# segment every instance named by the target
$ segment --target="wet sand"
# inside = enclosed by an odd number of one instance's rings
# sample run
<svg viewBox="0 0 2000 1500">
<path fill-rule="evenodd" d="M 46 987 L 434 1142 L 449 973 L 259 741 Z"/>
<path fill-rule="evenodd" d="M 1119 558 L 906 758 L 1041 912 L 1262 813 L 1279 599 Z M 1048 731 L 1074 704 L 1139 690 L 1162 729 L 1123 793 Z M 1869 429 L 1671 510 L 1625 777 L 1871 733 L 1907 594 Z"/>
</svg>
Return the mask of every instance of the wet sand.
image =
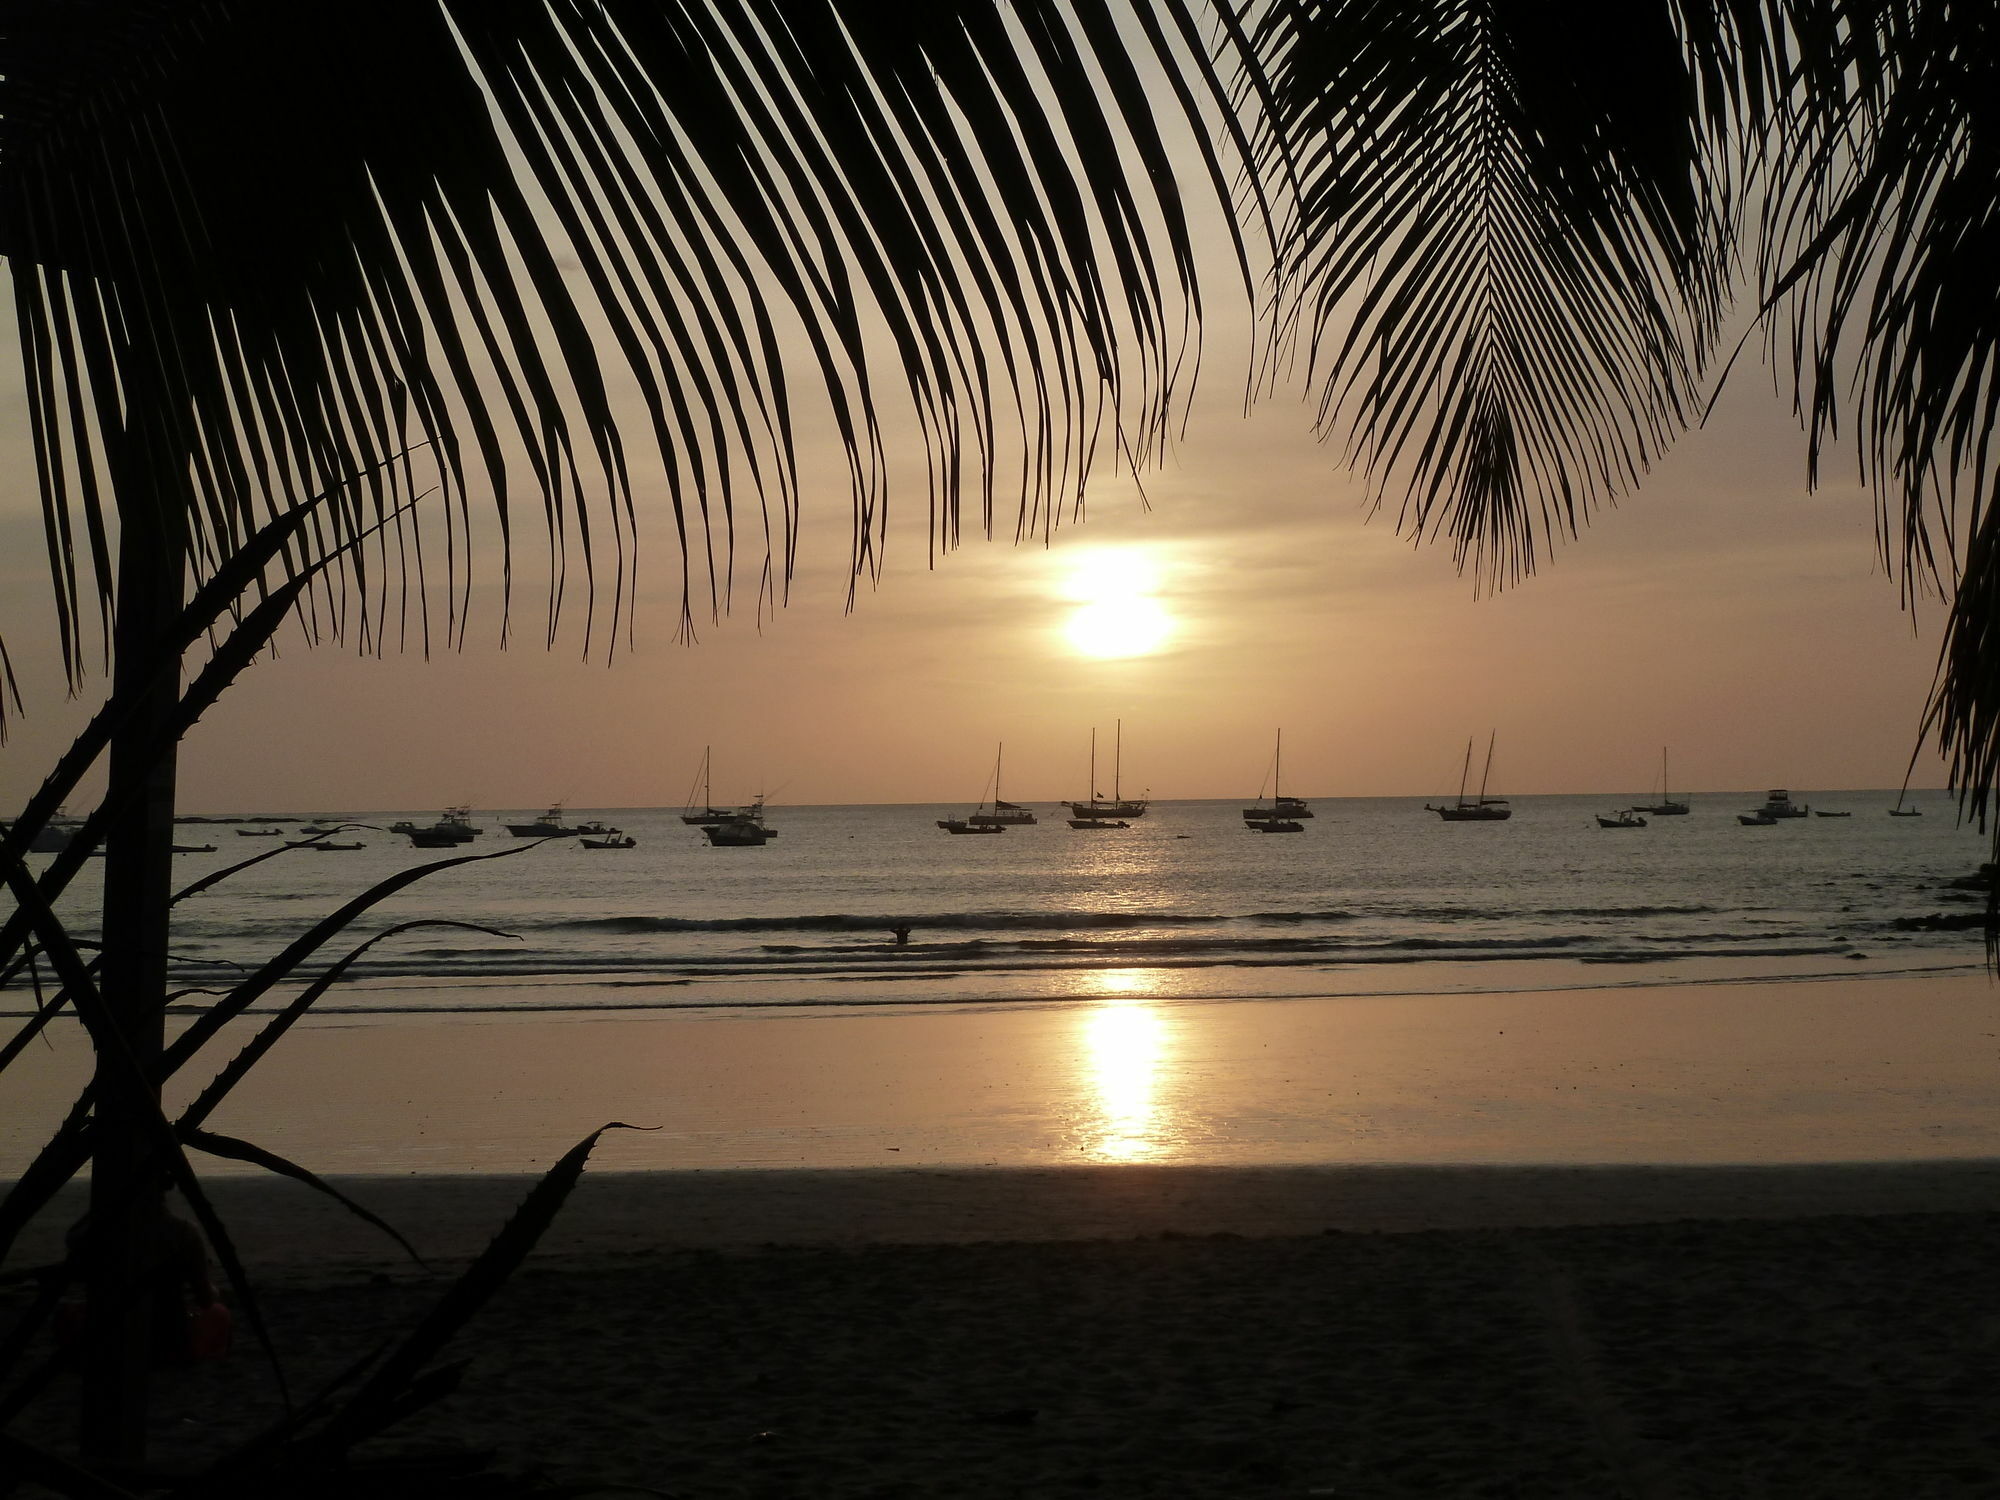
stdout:
<svg viewBox="0 0 2000 1500">
<path fill-rule="evenodd" d="M 612 1118 L 660 1128 L 606 1139 L 598 1167 L 634 1171 L 730 1168 L 1047 1167 L 1088 1163 L 1172 1163 L 1241 1166 L 1340 1164 L 1757 1163 L 2000 1157 L 2000 988 L 1982 973 L 1660 985 L 1655 970 L 1485 965 L 1491 981 L 1591 988 L 1510 988 L 1481 993 L 1345 993 L 1225 1003 L 1150 996 L 1145 971 L 1096 976 L 1129 992 L 1000 1006 L 573 1015 L 324 1018 L 290 1034 L 214 1118 L 214 1128 L 255 1141 L 319 1172 L 381 1175 L 526 1172 L 545 1166 L 588 1131 Z M 72 1026 L 0 1080 L 0 1177 L 14 1174 L 48 1135 L 86 1073 L 87 1050 Z M 204 1065 L 176 1089 L 183 1096 L 213 1070 Z M 1328 984 L 1373 982 L 1329 972 Z M 215 1049 L 218 1067 L 242 1035 Z"/>
</svg>

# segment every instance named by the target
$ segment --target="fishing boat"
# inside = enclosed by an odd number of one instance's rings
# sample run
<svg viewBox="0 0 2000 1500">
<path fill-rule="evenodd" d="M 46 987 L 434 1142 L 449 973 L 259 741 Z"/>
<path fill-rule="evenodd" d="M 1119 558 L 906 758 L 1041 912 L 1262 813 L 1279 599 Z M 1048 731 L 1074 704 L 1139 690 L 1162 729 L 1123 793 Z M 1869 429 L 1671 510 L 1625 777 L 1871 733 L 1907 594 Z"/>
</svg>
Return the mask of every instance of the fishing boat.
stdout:
<svg viewBox="0 0 2000 1500">
<path fill-rule="evenodd" d="M 1457 798 L 1450 804 L 1426 804 L 1426 809 L 1436 812 L 1444 822 L 1503 821 L 1511 818 L 1511 809 L 1506 798 L 1491 798 L 1486 795 L 1497 731 L 1490 738 L 1478 797 L 1470 800 L 1466 795 L 1471 757 L 1474 741 L 1469 737 Z"/>
<path fill-rule="evenodd" d="M 563 803 L 557 802 L 546 809 L 539 819 L 530 822 L 506 825 L 510 833 L 517 837 L 566 837 L 575 835 L 576 830 L 563 824 Z"/>
<path fill-rule="evenodd" d="M 1760 810 L 1736 815 L 1740 825 L 1756 827 L 1774 826 L 1780 820 L 1772 815 Z"/>
<path fill-rule="evenodd" d="M 1284 796 L 1279 788 L 1277 774 L 1281 758 L 1282 730 L 1278 734 L 1273 764 L 1272 803 L 1269 807 L 1258 805 L 1243 808 L 1240 813 L 1246 824 L 1256 827 L 1264 824 L 1310 819 L 1315 816 L 1306 799 Z M 1259 831 L 1273 832 L 1294 831 L 1290 829 L 1260 828 Z"/>
<path fill-rule="evenodd" d="M 1821 818 L 1848 818 L 1852 816 L 1851 811 L 1837 810 L 1814 809 L 1814 816 Z"/>
<path fill-rule="evenodd" d="M 428 825 L 417 825 L 407 819 L 390 825 L 390 832 L 410 836 L 416 847 L 439 848 L 469 842 L 484 832 L 471 823 L 469 804 L 447 807 L 434 822 Z M 424 839 L 418 841 L 420 833 Z"/>
<path fill-rule="evenodd" d="M 349 852 L 361 850 L 367 846 L 361 842 L 346 842 L 342 843 L 314 843 L 307 846 L 321 852 Z"/>
<path fill-rule="evenodd" d="M 171 852 L 176 854 L 199 853 L 216 853 L 216 846 L 212 844 L 207 844 L 196 846 L 187 846 L 175 844 L 171 846 Z"/>
<path fill-rule="evenodd" d="M 764 823 L 765 799 L 760 795 L 753 803 L 735 812 L 726 821 L 701 825 L 703 833 L 709 844 L 720 847 L 760 847 L 778 834 L 776 830 Z"/>
<path fill-rule="evenodd" d="M 1111 799 L 1103 799 L 1094 781 L 1095 749 L 1095 730 L 1092 731 L 1091 752 L 1091 795 L 1087 801 L 1064 803 L 1072 812 L 1071 824 L 1076 827 L 1079 821 L 1099 823 L 1145 816 L 1149 803 L 1145 797 L 1129 800 L 1122 798 L 1122 719 L 1116 722 L 1114 757 L 1114 791 Z"/>
<path fill-rule="evenodd" d="M 1001 754 L 1004 749 L 1003 745 L 996 748 L 996 760 L 993 785 L 993 799 L 990 810 L 973 813 L 967 821 L 982 827 L 1033 826 L 1037 824 L 1036 815 L 1027 807 L 1004 800 L 1001 796 Z"/>
<path fill-rule="evenodd" d="M 1618 829 L 1645 828 L 1649 825 L 1645 817 L 1639 816 L 1641 809 L 1634 808 L 1616 812 L 1610 815 L 1596 815 L 1597 826 L 1603 829 Z"/>
<path fill-rule="evenodd" d="M 280 831 L 274 827 L 254 829 L 244 829 L 240 828 L 235 830 L 238 836 L 259 837 L 276 836 Z"/>
<path fill-rule="evenodd" d="M 1766 800 L 1761 809 L 1755 809 L 1775 820 L 1809 817 L 1810 813 L 1809 805 L 1798 804 L 1792 801 L 1788 790 L 1784 788 L 1773 788 L 1767 791 Z"/>
<path fill-rule="evenodd" d="M 740 809 L 718 808 L 712 805 L 710 789 L 711 747 L 706 746 L 695 780 L 690 786 L 688 798 L 680 817 L 683 823 L 692 826 L 704 826 L 731 821 L 740 815 Z M 698 806 L 693 795 L 696 785 L 701 790 L 701 798 Z"/>
<path fill-rule="evenodd" d="M 59 812 L 52 819 L 36 832 L 29 842 L 25 853 L 60 853 L 67 849 L 73 838 L 82 828 L 82 822 Z M 9 822 L 0 821 L 0 835 L 12 833 L 13 825 Z"/>
<path fill-rule="evenodd" d="M 1637 806 L 1630 810 L 1637 813 L 1647 813 L 1657 816 L 1680 816 L 1690 814 L 1691 802 L 1684 800 L 1676 800 L 1671 797 L 1669 790 L 1667 750 L 1664 746 L 1662 750 L 1661 793 L 1659 802 L 1649 806 Z"/>
<path fill-rule="evenodd" d="M 1301 813 L 1292 813 L 1289 808 L 1305 806 L 1300 799 L 1283 797 L 1281 786 L 1282 730 L 1279 730 L 1275 744 L 1272 777 L 1272 806 L 1268 808 L 1245 808 L 1242 814 L 1250 831 L 1267 834 L 1302 833 L 1304 825 L 1296 819 L 1300 816 L 1310 818 L 1312 814 L 1309 809 Z"/>
<path fill-rule="evenodd" d="M 636 839 L 630 835 L 620 834 L 614 829 L 611 836 L 601 837 L 582 837 L 580 841 L 583 848 L 596 850 L 613 849 L 628 849 L 636 847 Z"/>
<path fill-rule="evenodd" d="M 1896 805 L 1887 811 L 1891 817 L 1917 817 L 1922 815 L 1921 810 L 1913 807 L 1904 807 L 1904 800 L 1907 792 L 1900 792 Z"/>
</svg>

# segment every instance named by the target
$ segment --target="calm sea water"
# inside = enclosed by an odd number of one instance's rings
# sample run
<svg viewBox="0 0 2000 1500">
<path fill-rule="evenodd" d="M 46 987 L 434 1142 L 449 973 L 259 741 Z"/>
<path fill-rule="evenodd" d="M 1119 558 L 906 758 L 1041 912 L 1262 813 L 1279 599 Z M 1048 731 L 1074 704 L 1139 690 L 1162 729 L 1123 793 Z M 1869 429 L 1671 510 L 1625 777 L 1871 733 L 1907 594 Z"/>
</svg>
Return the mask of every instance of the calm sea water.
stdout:
<svg viewBox="0 0 2000 1500">
<path fill-rule="evenodd" d="M 1742 828 L 1733 816 L 1761 793 L 1697 794 L 1695 813 L 1630 832 L 1597 828 L 1606 798 L 1522 797 L 1507 824 L 1445 825 L 1414 799 L 1324 799 L 1302 835 L 1268 837 L 1244 829 L 1236 802 L 1164 802 L 1126 831 L 1076 833 L 1049 807 L 1038 824 L 987 837 L 949 837 L 933 823 L 964 808 L 912 806 L 773 807 L 779 838 L 762 848 L 712 849 L 670 809 L 572 809 L 573 819 L 603 818 L 637 837 L 634 850 L 590 851 L 567 839 L 530 847 L 499 825 L 520 812 L 482 813 L 476 852 L 509 855 L 442 871 L 378 905 L 326 958 L 395 923 L 424 919 L 470 922 L 508 935 L 425 927 L 375 947 L 321 1009 L 376 1012 L 926 1004 L 1038 1000 L 1133 987 L 1192 996 L 1243 997 L 1379 989 L 1507 987 L 1510 960 L 1563 960 L 1581 983 L 1645 981 L 1688 966 L 1768 977 L 1977 962 L 1979 934 L 1898 930 L 1896 918 L 1969 908 L 1976 898 L 1944 888 L 1987 856 L 1984 836 L 1957 825 L 1950 800 L 1931 793 L 1919 818 L 1886 817 L 1893 793 L 1835 793 L 1809 801 L 1853 815 Z M 368 847 L 351 853 L 288 852 L 185 902 L 175 943 L 184 984 L 216 983 L 262 960 L 339 903 L 396 872 L 444 858 L 382 831 L 355 831 Z M 183 829 L 218 852 L 178 856 L 176 870 L 189 881 L 267 845 L 223 823 Z M 89 911 L 96 871 L 75 886 L 68 905 Z M 345 815 L 382 826 L 403 814 Z M 19 991 L 0 1006 L 19 1014 L 29 999 Z M 889 936 L 898 923 L 913 929 L 906 947 Z"/>
</svg>

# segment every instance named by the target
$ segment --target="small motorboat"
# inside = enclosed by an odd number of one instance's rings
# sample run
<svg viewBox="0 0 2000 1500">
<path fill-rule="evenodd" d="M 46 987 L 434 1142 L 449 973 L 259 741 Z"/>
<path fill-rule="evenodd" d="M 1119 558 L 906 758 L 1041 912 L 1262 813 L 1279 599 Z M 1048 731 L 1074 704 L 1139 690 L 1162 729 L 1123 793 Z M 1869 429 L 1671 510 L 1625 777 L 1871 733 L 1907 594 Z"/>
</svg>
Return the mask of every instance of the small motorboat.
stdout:
<svg viewBox="0 0 2000 1500">
<path fill-rule="evenodd" d="M 1266 816 L 1258 819 L 1246 819 L 1246 827 L 1251 831 L 1268 834 L 1301 833 L 1305 830 L 1303 824 L 1291 818 Z"/>
<path fill-rule="evenodd" d="M 1737 819 L 1740 825 L 1758 827 L 1775 826 L 1778 821 L 1776 817 L 1764 811 L 1759 810 L 1753 812 L 1738 814 Z"/>
<path fill-rule="evenodd" d="M 1001 834 L 1008 830 L 1005 825 L 973 821 L 972 817 L 959 819 L 946 819 L 936 820 L 937 827 L 953 835 Z"/>
<path fill-rule="evenodd" d="M 1639 815 L 1637 809 L 1625 809 L 1608 816 L 1604 815 L 1596 815 L 1597 825 L 1603 829 L 1616 829 L 1647 828 L 1648 824 L 1647 819 Z"/>
<path fill-rule="evenodd" d="M 361 842 L 348 842 L 344 843 L 317 843 L 304 845 L 320 852 L 348 852 L 360 850 L 367 846 Z"/>
<path fill-rule="evenodd" d="M 1847 818 L 1852 816 L 1851 811 L 1843 810 L 1836 811 L 1821 809 L 1814 809 L 1814 816 L 1821 818 Z"/>
<path fill-rule="evenodd" d="M 235 830 L 238 836 L 260 837 L 277 836 L 280 831 L 274 827 L 256 829 L 244 829 L 240 828 Z"/>
<path fill-rule="evenodd" d="M 211 853 L 216 852 L 216 846 L 212 844 L 207 844 L 196 846 L 185 846 L 176 844 L 171 846 L 171 852 L 176 854 L 193 853 Z"/>
<path fill-rule="evenodd" d="M 1073 817 L 1066 820 L 1072 829 L 1087 831 L 1129 829 L 1129 822 L 1102 818 Z"/>
<path fill-rule="evenodd" d="M 582 847 L 589 849 L 628 849 L 636 847 L 636 839 L 617 830 L 610 830 L 609 835 L 601 837 L 580 837 Z"/>
</svg>

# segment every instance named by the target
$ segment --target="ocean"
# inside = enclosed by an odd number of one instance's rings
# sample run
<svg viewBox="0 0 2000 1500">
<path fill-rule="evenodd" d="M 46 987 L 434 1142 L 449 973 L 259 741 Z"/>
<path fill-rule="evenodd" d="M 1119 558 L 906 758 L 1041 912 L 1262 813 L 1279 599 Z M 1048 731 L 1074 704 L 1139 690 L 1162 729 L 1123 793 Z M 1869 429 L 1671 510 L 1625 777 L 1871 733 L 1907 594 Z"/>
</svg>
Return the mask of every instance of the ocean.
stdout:
<svg viewBox="0 0 2000 1500">
<path fill-rule="evenodd" d="M 1978 932 L 1908 925 L 1933 914 L 1977 916 L 1984 897 L 1955 888 L 1991 847 L 1934 792 L 1914 818 L 1888 818 L 1891 793 L 1841 793 L 1806 800 L 1850 815 L 1743 828 L 1734 817 L 1761 793 L 1701 793 L 1691 815 L 1629 830 L 1599 829 L 1603 797 L 1520 797 L 1508 823 L 1444 824 L 1417 799 L 1323 799 L 1299 835 L 1250 833 L 1235 802 L 1162 802 L 1124 831 L 1073 832 L 1057 814 L 993 837 L 951 837 L 934 825 L 963 806 L 772 807 L 770 845 L 714 849 L 672 809 L 572 809 L 631 832 L 631 850 L 514 839 L 490 811 L 473 850 L 503 855 L 442 870 L 385 900 L 318 955 L 308 975 L 398 923 L 458 922 L 398 932 L 375 945 L 229 1099 L 215 1125 L 320 1170 L 364 1175 L 531 1171 L 608 1119 L 649 1126 L 606 1138 L 597 1165 L 622 1170 L 995 1166 L 1870 1161 L 2000 1156 L 1999 1008 Z M 219 991 L 376 881 L 453 856 L 360 828 L 356 852 L 285 851 L 185 901 L 174 938 L 177 1027 Z M 66 1020 L 0 1078 L 0 1177 L 25 1167 L 89 1074 L 86 1039 Z M 175 859 L 188 883 L 279 841 L 219 822 L 183 825 L 184 840 L 219 847 Z M 168 1090 L 182 1100 L 250 1035 L 241 1022 Z M 94 867 L 66 902 L 88 931 Z M 23 1017 L 35 996 L 16 987 L 0 1007 Z M 400 813 L 340 817 L 385 829 Z"/>
<path fill-rule="evenodd" d="M 327 1013 L 999 1004 L 1130 990 L 1192 998 L 1253 998 L 1359 989 L 1504 989 L 1520 960 L 1560 960 L 1589 985 L 1666 983 L 1696 960 L 1702 976 L 1791 977 L 1978 963 L 1979 932 L 1905 930 L 1898 919 L 1977 909 L 1980 896 L 1948 887 L 1987 857 L 1988 844 L 1939 793 L 1915 801 L 1923 817 L 1888 818 L 1893 792 L 1849 792 L 1801 799 L 1850 816 L 1741 827 L 1734 813 L 1762 802 L 1761 792 L 1699 793 L 1693 813 L 1625 831 L 1597 827 L 1611 800 L 1586 796 L 1520 797 L 1508 823 L 1444 824 L 1416 798 L 1323 799 L 1300 835 L 1249 832 L 1234 801 L 1160 802 L 1125 831 L 1073 832 L 1057 808 L 1037 808 L 1041 823 L 990 836 L 952 837 L 934 825 L 963 807 L 909 805 L 772 807 L 778 837 L 761 848 L 713 848 L 672 809 L 571 809 L 572 823 L 596 818 L 630 832 L 636 848 L 587 851 L 573 838 L 530 845 L 501 826 L 525 813 L 478 813 L 485 834 L 466 850 L 500 857 L 440 871 L 379 904 L 354 928 L 354 940 L 411 920 L 466 922 L 492 931 L 423 927 L 377 945 L 320 1004 Z M 380 830 L 406 813 L 323 814 L 319 820 L 375 825 L 337 836 L 361 851 L 284 853 L 188 900 L 176 924 L 176 977 L 189 987 L 225 984 L 356 893 L 397 872 L 449 857 Z M 183 825 L 185 842 L 217 844 L 216 853 L 177 856 L 176 874 L 189 881 L 277 842 L 221 823 Z M 95 865 L 64 902 L 90 932 Z M 0 1006 L 19 1014 L 30 998 L 19 989 Z"/>
</svg>

